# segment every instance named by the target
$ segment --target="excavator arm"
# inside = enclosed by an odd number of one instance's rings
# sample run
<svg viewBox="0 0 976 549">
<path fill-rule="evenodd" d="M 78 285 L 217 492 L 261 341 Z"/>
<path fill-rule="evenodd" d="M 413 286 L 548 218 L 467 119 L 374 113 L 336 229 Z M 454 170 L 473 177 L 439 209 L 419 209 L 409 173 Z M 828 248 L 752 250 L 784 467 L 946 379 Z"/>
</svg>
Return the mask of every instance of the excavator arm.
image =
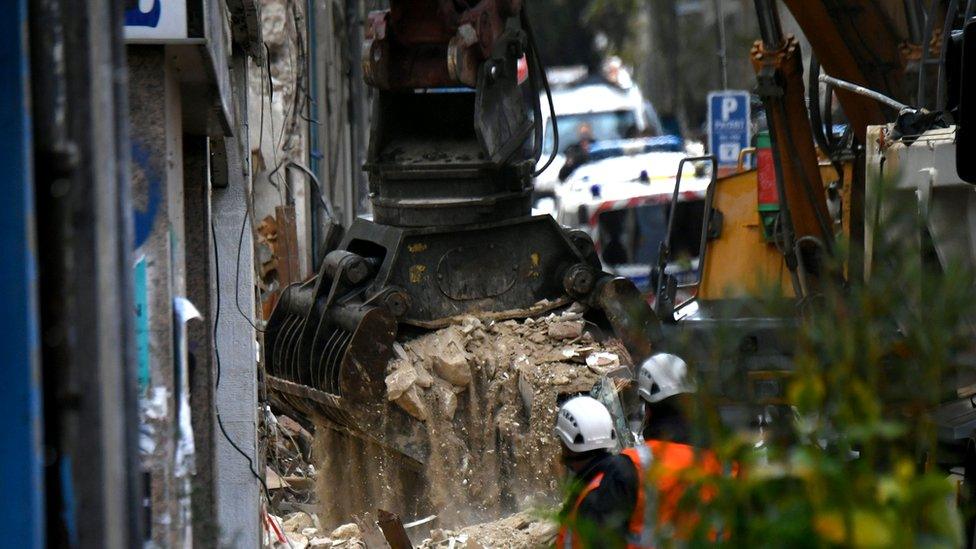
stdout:
<svg viewBox="0 0 976 549">
<path fill-rule="evenodd" d="M 877 0 L 784 0 L 785 4 L 802 29 L 824 71 L 832 76 L 879 92 L 908 104 L 910 96 L 905 88 L 905 69 L 915 49 L 911 47 L 905 27 L 908 23 L 902 2 L 881 2 Z M 875 100 L 844 90 L 837 90 L 837 95 L 857 139 L 863 143 L 867 126 L 884 123 L 893 119 L 898 113 L 885 108 Z"/>
<path fill-rule="evenodd" d="M 761 36 L 752 48 L 751 55 L 758 82 L 757 91 L 764 101 L 772 147 L 780 207 L 777 237 L 787 265 L 793 276 L 795 295 L 804 296 L 816 292 L 817 280 L 822 274 L 823 259 L 834 253 L 834 225 L 828 208 L 819 159 L 831 151 L 818 150 L 814 137 L 819 128 L 811 127 L 809 112 L 819 112 L 819 105 L 809 111 L 800 44 L 796 37 L 783 35 L 776 1 L 755 0 Z M 905 11 L 887 3 L 874 0 L 787 0 L 785 4 L 802 29 L 813 50 L 813 55 L 826 73 L 834 77 L 896 98 L 905 96 L 905 69 L 913 50 L 903 30 L 909 19 Z M 835 90 L 854 137 L 854 152 L 863 151 L 866 127 L 893 120 L 899 113 L 874 99 L 842 89 L 828 89 L 828 94 Z M 856 170 L 852 179 L 839 174 L 846 215 L 844 227 L 854 234 L 863 223 L 860 214 L 864 189 L 863 170 Z M 819 94 L 810 94 L 811 101 L 816 101 Z"/>
</svg>

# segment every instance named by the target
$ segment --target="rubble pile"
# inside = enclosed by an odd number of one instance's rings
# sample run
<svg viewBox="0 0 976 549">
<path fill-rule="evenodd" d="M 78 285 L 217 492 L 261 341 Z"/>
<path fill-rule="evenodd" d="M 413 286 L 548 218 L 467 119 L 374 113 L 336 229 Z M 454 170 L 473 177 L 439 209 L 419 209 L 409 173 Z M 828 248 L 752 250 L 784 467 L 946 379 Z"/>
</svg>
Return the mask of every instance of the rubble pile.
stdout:
<svg viewBox="0 0 976 549">
<path fill-rule="evenodd" d="M 436 529 L 431 532 L 430 538 L 424 540 L 418 547 L 422 549 L 447 548 L 451 547 L 460 548 L 496 549 L 519 548 L 538 548 L 551 547 L 558 530 L 557 524 L 526 511 L 491 522 L 464 527 L 458 531 Z"/>
<path fill-rule="evenodd" d="M 352 523 L 342 525 L 330 531 L 323 531 L 316 515 L 303 512 L 296 512 L 281 518 L 273 515 L 269 516 L 269 520 L 275 522 L 268 531 L 267 546 L 277 549 L 306 549 L 310 548 L 363 549 L 367 547 L 362 538 L 362 532 L 358 524 Z"/>
<path fill-rule="evenodd" d="M 301 423 L 284 414 L 275 414 L 269 411 L 264 425 L 267 453 L 267 464 L 265 472 L 265 481 L 271 496 L 270 504 L 272 512 L 281 514 L 298 511 L 313 513 L 317 511 L 316 477 L 318 472 L 314 463 L 313 449 L 314 437 Z"/>
<path fill-rule="evenodd" d="M 471 316 L 460 319 L 456 324 L 395 345 L 395 358 L 388 364 L 386 383 L 389 413 L 405 413 L 423 424 L 428 438 L 429 454 L 426 462 L 405 467 L 390 452 L 327 428 L 315 429 L 322 457 L 319 496 L 323 506 L 322 520 L 331 524 L 376 508 L 387 508 L 407 517 L 437 513 L 439 528 L 451 528 L 487 521 L 540 505 L 554 504 L 559 498 L 559 446 L 552 433 L 560 395 L 590 392 L 601 379 L 625 369 L 631 362 L 619 340 L 598 341 L 578 306 L 565 312 L 521 321 L 483 321 Z"/>
</svg>

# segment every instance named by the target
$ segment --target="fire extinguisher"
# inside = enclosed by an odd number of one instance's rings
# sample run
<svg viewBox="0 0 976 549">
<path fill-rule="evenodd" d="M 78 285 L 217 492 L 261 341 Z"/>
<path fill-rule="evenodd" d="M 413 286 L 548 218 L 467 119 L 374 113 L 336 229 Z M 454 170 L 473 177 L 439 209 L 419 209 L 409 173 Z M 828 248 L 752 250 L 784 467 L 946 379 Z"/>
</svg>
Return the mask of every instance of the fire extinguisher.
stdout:
<svg viewBox="0 0 976 549">
<path fill-rule="evenodd" d="M 776 174 L 769 131 L 762 131 L 757 136 L 756 144 L 757 154 L 757 204 L 760 222 L 765 240 L 771 242 L 774 238 L 775 225 L 780 209 L 780 204 L 776 178 Z"/>
</svg>

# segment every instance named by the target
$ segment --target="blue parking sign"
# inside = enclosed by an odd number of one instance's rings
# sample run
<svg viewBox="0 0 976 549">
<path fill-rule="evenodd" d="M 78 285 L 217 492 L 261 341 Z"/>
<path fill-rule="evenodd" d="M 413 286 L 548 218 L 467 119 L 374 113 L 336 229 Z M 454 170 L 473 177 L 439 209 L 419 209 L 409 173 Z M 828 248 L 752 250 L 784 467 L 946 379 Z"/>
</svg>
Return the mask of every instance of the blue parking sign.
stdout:
<svg viewBox="0 0 976 549">
<path fill-rule="evenodd" d="M 710 153 L 717 156 L 719 165 L 723 167 L 733 167 L 737 165 L 740 150 L 750 146 L 750 94 L 746 91 L 739 91 L 728 90 L 712 92 L 708 97 L 708 136 Z"/>
</svg>

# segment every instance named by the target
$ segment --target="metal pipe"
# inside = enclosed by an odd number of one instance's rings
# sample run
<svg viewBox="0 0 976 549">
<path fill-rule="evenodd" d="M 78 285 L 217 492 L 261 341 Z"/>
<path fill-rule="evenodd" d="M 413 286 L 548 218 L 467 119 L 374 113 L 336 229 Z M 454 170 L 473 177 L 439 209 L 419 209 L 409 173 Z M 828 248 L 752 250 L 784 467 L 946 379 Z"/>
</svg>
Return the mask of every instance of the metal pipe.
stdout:
<svg viewBox="0 0 976 549">
<path fill-rule="evenodd" d="M 716 18 L 719 64 L 722 90 L 728 89 L 728 67 L 727 44 L 725 22 L 725 18 L 722 0 L 713 0 L 713 4 Z"/>
<path fill-rule="evenodd" d="M 941 3 L 937 0 L 932 0 L 928 11 L 926 14 L 926 20 L 925 31 L 923 36 L 921 58 L 919 64 L 916 103 L 921 107 L 925 107 L 926 83 L 926 66 L 928 62 L 928 56 L 936 19 L 935 14 L 937 8 Z"/>
<path fill-rule="evenodd" d="M 784 38 L 776 0 L 755 0 L 755 5 L 757 12 L 761 38 L 766 48 L 772 50 L 778 49 L 784 44 Z"/>
<path fill-rule="evenodd" d="M 843 166 L 836 159 L 837 152 L 833 143 L 828 139 L 828 135 L 833 133 L 832 125 L 825 126 L 821 104 L 821 96 L 819 86 L 819 76 L 821 72 L 821 67 L 815 53 L 810 58 L 809 71 L 808 107 L 813 130 L 813 135 L 817 144 L 830 159 L 838 176 L 838 181 L 843 181 Z M 828 100 L 828 105 L 826 110 L 830 111 L 829 100 L 832 95 L 832 87 L 828 84 L 825 89 Z"/>
<path fill-rule="evenodd" d="M 945 59 L 948 47 L 951 37 L 950 37 L 952 26 L 958 12 L 958 0 L 950 0 L 947 10 L 942 31 L 942 37 L 937 74 L 936 103 L 936 110 L 940 111 L 945 109 L 946 99 L 944 89 Z"/>
<path fill-rule="evenodd" d="M 825 74 L 821 74 L 819 78 L 820 82 L 826 83 L 834 87 L 839 88 L 873 99 L 899 111 L 913 108 L 881 93 L 856 84 L 835 78 Z"/>
<path fill-rule="evenodd" d="M 905 15 L 906 13 L 906 21 L 909 32 L 909 41 L 912 43 L 918 43 L 921 38 L 921 23 L 919 20 L 919 14 L 917 11 L 917 3 L 913 0 L 903 0 Z"/>
</svg>

